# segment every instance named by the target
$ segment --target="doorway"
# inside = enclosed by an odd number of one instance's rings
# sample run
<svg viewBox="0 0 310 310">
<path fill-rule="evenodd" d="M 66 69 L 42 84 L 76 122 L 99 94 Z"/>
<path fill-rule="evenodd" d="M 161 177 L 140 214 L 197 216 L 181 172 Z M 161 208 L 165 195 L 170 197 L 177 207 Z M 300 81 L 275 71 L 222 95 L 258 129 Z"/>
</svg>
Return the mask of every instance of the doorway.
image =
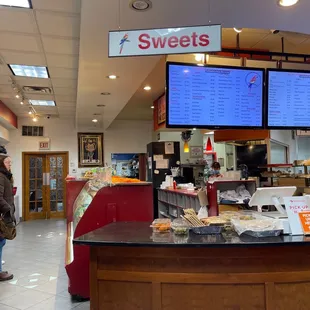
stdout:
<svg viewBox="0 0 310 310">
<path fill-rule="evenodd" d="M 25 221 L 29 220 L 57 218 L 65 218 L 66 194 L 66 186 L 65 179 L 68 173 L 68 152 L 50 152 L 46 153 L 36 152 L 24 152 L 22 158 L 23 156 L 23 217 Z"/>
</svg>

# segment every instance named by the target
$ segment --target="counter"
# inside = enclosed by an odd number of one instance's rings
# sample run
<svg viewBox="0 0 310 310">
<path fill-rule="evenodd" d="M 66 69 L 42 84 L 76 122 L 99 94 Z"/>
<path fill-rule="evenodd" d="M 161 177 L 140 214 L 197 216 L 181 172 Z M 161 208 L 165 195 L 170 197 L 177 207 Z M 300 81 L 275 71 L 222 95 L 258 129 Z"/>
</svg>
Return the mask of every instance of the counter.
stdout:
<svg viewBox="0 0 310 310">
<path fill-rule="evenodd" d="M 133 223 L 114 223 L 75 239 L 73 244 L 90 246 L 91 252 L 90 272 L 91 292 L 91 310 L 107 309 L 112 310 L 120 309 L 167 310 L 181 309 L 186 310 L 196 309 L 229 310 L 239 309 L 246 310 L 303 310 L 310 309 L 310 299 L 308 295 L 310 287 L 310 238 L 302 236 L 281 236 L 273 238 L 258 239 L 250 237 L 239 237 L 234 234 L 214 236 L 198 236 L 191 233 L 187 239 L 169 234 L 158 236 L 153 235 L 148 223 Z"/>
</svg>

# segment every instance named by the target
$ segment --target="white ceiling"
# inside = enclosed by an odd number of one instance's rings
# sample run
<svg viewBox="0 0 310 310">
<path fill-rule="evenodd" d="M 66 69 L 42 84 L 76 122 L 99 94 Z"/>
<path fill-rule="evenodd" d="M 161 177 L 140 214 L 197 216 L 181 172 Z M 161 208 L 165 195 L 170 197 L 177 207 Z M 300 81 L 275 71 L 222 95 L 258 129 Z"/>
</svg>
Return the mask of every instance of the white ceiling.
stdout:
<svg viewBox="0 0 310 310">
<path fill-rule="evenodd" d="M 24 9 L 0 7 L 0 99 L 19 116 L 27 116 L 29 110 L 26 104 L 22 106 L 19 99 L 15 99 L 15 94 L 11 86 L 11 77 L 21 89 L 24 86 L 47 86 L 53 89 L 53 95 L 41 95 L 30 93 L 24 93 L 27 99 L 43 99 L 56 101 L 57 107 L 34 107 L 37 113 L 43 115 L 50 114 L 57 117 L 66 118 L 74 118 L 76 113 L 76 102 L 79 54 L 80 12 L 80 1 L 72 0 L 32 0 L 33 9 Z M 50 74 L 50 79 L 45 79 L 18 77 L 14 77 L 6 64 L 18 64 L 47 66 Z"/>
<path fill-rule="evenodd" d="M 224 0 L 153 0 L 153 8 L 146 12 L 135 12 L 129 8 L 129 0 L 32 0 L 33 10 L 10 8 L 0 8 L 0 58 L 3 63 L 0 67 L 0 99 L 19 115 L 26 115 L 27 109 L 21 106 L 15 98 L 10 85 L 10 72 L 5 64 L 13 63 L 48 66 L 51 78 L 47 80 L 26 78 L 14 78 L 20 86 L 28 85 L 53 87 L 57 108 L 41 108 L 40 113 L 47 113 L 48 109 L 64 118 L 76 116 L 78 126 L 88 126 L 95 114 L 101 114 L 99 125 L 106 129 L 130 100 L 130 107 L 138 109 L 137 102 L 146 102 L 147 109 L 156 95 L 161 92 L 162 82 L 158 77 L 164 73 L 156 67 L 162 65 L 161 57 L 137 57 L 109 59 L 107 55 L 108 47 L 108 30 L 135 29 L 185 26 L 189 25 L 222 24 L 224 28 L 239 27 L 261 29 L 278 29 L 303 33 L 310 33 L 310 21 L 308 17 L 310 10 L 310 0 L 301 0 L 295 7 L 283 9 L 278 6 L 275 0 L 236 0 L 232 1 Z M 241 47 L 252 47 L 279 51 L 281 44 L 280 37 L 270 34 L 269 30 L 246 30 L 241 35 Z M 308 36 L 285 33 L 286 52 L 295 52 L 310 53 L 310 42 Z M 227 46 L 235 46 L 235 33 L 230 29 L 223 32 L 223 44 Z M 141 88 L 146 80 L 154 83 L 152 91 L 144 96 Z M 117 74 L 120 78 L 112 81 L 105 77 L 110 74 Z M 150 113 L 145 110 L 136 113 L 142 117 Z M 101 92 L 110 92 L 112 96 L 101 96 Z M 97 104 L 106 104 L 105 108 L 98 108 Z M 153 70 L 157 73 L 155 78 L 150 75 Z M 45 99 L 53 99 L 51 95 Z M 34 95 L 27 96 L 36 99 Z M 127 116 L 123 113 L 122 118 Z"/>
</svg>

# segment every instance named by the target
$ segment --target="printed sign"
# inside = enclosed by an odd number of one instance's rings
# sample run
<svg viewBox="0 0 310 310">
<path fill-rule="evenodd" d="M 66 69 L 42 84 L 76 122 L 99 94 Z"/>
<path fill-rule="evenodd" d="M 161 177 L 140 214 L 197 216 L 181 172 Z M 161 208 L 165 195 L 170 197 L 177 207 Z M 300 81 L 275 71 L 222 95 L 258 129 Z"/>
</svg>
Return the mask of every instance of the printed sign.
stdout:
<svg viewBox="0 0 310 310">
<path fill-rule="evenodd" d="M 187 53 L 198 53 L 215 52 L 221 50 L 221 25 L 211 25 L 207 26 L 188 27 L 176 28 L 155 29 L 141 30 L 115 31 L 109 31 L 109 57 L 139 56 L 150 55 L 178 54 Z"/>
<path fill-rule="evenodd" d="M 309 235 L 310 233 L 310 211 L 306 211 L 308 212 L 301 212 L 297 215 L 299 215 L 299 217 L 302 227 L 303 231 L 305 235 Z"/>
<path fill-rule="evenodd" d="M 39 143 L 39 150 L 49 150 L 50 148 L 50 142 L 48 141 L 42 141 L 40 142 Z"/>
<path fill-rule="evenodd" d="M 174 154 L 174 142 L 165 142 L 165 154 L 169 155 Z"/>
<path fill-rule="evenodd" d="M 301 224 L 299 217 L 299 213 L 302 212 L 306 211 L 310 211 L 309 202 L 309 198 L 308 196 L 304 196 L 302 197 L 284 197 L 284 200 L 290 226 L 292 234 L 293 235 L 303 235 L 303 232 Z"/>
</svg>

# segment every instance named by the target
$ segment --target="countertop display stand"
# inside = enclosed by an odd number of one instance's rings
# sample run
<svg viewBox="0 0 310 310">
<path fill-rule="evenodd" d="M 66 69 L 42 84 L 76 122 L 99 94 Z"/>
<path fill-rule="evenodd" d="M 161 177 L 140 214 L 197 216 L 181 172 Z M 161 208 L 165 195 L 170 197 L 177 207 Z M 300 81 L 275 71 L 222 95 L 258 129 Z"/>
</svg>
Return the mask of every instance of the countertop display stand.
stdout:
<svg viewBox="0 0 310 310">
<path fill-rule="evenodd" d="M 130 221 L 141 222 L 153 220 L 153 192 L 151 183 L 134 183 L 118 184 L 101 188 L 97 191 L 89 190 L 88 183 L 81 181 L 68 181 L 67 194 L 69 204 L 67 208 L 67 237 L 65 266 L 69 279 L 69 285 L 68 290 L 74 299 L 86 299 L 90 297 L 89 284 L 89 267 L 90 259 L 88 246 L 73 245 L 72 240 L 106 225 L 110 223 L 121 221 Z"/>
</svg>

